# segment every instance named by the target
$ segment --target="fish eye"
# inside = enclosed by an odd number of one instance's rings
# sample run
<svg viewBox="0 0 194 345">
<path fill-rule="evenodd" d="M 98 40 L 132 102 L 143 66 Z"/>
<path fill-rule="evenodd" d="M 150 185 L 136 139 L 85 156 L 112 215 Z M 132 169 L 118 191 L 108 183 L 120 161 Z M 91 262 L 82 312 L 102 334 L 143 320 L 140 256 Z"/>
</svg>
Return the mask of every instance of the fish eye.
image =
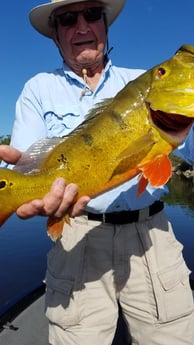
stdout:
<svg viewBox="0 0 194 345">
<path fill-rule="evenodd" d="M 1 180 L 0 183 L 0 189 L 2 189 L 6 187 L 6 181 L 5 180 Z"/>
<path fill-rule="evenodd" d="M 166 71 L 163 67 L 159 67 L 157 71 L 157 73 L 159 77 L 163 76 L 166 72 Z"/>
</svg>

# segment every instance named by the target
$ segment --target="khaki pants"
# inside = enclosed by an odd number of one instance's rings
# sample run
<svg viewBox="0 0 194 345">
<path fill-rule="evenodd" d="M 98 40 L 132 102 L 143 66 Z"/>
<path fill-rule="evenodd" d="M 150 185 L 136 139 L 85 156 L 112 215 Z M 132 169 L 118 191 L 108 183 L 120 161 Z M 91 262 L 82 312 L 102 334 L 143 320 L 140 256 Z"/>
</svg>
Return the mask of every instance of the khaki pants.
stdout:
<svg viewBox="0 0 194 345">
<path fill-rule="evenodd" d="M 54 246 L 48 256 L 46 304 L 46 314 L 50 321 L 49 340 L 51 345 L 111 345 L 115 332 L 118 315 L 118 300 L 121 306 L 122 311 L 132 338 L 132 345 L 194 345 L 194 321 L 192 293 L 189 286 L 189 272 L 182 257 L 182 246 L 175 238 L 170 225 L 163 211 L 150 218 L 144 211 L 138 223 L 119 225 L 104 224 L 97 221 L 88 221 L 87 216 L 77 217 L 71 221 L 71 226 L 65 225 L 63 236 Z"/>
</svg>

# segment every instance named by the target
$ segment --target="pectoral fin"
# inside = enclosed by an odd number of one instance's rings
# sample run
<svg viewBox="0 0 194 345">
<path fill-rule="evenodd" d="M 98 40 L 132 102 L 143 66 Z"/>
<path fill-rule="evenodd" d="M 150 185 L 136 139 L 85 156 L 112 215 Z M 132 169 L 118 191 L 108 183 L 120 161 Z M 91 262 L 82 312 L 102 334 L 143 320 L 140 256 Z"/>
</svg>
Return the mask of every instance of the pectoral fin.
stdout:
<svg viewBox="0 0 194 345">
<path fill-rule="evenodd" d="M 147 134 L 141 137 L 134 141 L 129 143 L 128 147 L 124 150 L 117 156 L 115 160 L 118 160 L 118 164 L 115 168 L 112 174 L 111 178 L 115 177 L 114 176 L 123 174 L 132 169 L 135 169 L 142 160 L 148 153 L 156 142 L 154 139 L 153 133 L 151 129 L 150 129 Z"/>
<path fill-rule="evenodd" d="M 138 191 L 138 195 L 142 194 L 146 187 L 146 181 L 150 183 L 151 186 L 156 187 L 161 186 L 167 183 L 172 174 L 172 168 L 171 163 L 167 155 L 161 155 L 154 160 L 150 162 L 145 163 L 141 165 L 139 165 L 139 168 L 142 172 L 142 177 L 140 178 Z"/>
<path fill-rule="evenodd" d="M 64 225 L 65 222 L 70 225 L 70 218 L 68 214 L 61 218 L 53 217 L 49 217 L 47 223 L 47 232 L 52 241 L 56 241 L 57 239 L 61 237 L 63 231 Z"/>
<path fill-rule="evenodd" d="M 130 142 L 127 148 L 119 154 L 116 159 L 123 159 L 128 158 L 132 156 L 143 155 L 145 156 L 146 153 L 149 152 L 152 147 L 156 142 L 152 129 L 148 129 L 150 130 L 143 136 L 135 140 Z"/>
</svg>

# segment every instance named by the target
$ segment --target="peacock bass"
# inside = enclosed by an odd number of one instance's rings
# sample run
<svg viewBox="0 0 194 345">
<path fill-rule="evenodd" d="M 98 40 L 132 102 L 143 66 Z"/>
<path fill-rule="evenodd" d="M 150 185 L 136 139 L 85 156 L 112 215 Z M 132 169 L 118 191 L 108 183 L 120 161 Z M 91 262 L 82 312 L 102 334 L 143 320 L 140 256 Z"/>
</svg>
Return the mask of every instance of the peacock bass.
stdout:
<svg viewBox="0 0 194 345">
<path fill-rule="evenodd" d="M 133 81 L 129 82 L 114 98 L 106 100 L 92 109 L 89 114 L 86 121 L 66 137 L 62 138 L 45 139 L 33 145 L 22 157 L 16 165 L 14 170 L 0 168 L 0 226 L 22 204 L 36 198 L 42 198 L 49 190 L 52 183 L 56 177 L 64 177 L 67 183 L 77 183 L 79 190 L 78 198 L 83 195 L 95 196 L 117 186 L 139 174 L 138 194 L 142 194 L 148 182 L 155 187 L 165 184 L 171 176 L 171 165 L 168 155 L 173 150 L 184 140 L 190 129 L 194 120 L 194 46 L 183 45 L 172 58 L 149 70 Z M 65 218 L 57 220 L 50 217 L 48 221 L 48 233 L 53 240 L 57 239 L 61 234 Z"/>
</svg>

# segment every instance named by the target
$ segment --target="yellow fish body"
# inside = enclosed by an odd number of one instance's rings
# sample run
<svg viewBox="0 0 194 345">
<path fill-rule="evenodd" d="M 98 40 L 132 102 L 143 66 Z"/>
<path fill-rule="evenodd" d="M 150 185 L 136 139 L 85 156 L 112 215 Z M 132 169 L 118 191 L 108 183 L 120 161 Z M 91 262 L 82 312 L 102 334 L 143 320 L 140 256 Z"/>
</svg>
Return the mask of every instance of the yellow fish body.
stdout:
<svg viewBox="0 0 194 345">
<path fill-rule="evenodd" d="M 50 142 L 41 144 L 44 150 L 38 146 L 38 152 L 48 151 L 44 158 L 39 158 L 40 163 L 38 163 L 32 147 L 29 151 L 34 154 L 26 153 L 30 158 L 30 164 L 25 158 L 25 154 L 16 166 L 16 170 L 0 169 L 0 226 L 22 204 L 36 198 L 42 198 L 49 190 L 52 183 L 56 177 L 64 177 L 67 183 L 73 182 L 79 186 L 79 196 L 86 195 L 93 197 L 126 181 L 140 173 L 138 193 L 142 194 L 148 182 L 155 187 L 165 184 L 171 176 L 171 164 L 168 158 L 169 153 L 177 147 L 184 140 L 190 129 L 194 120 L 194 46 L 183 45 L 172 58 L 146 72 L 135 80 L 129 83 L 112 99 L 106 100 L 92 110 L 89 114 L 87 120 L 66 138 L 51 139 L 53 146 L 51 150 Z M 62 222 L 59 222 L 61 229 L 56 229 L 57 220 L 49 219 L 49 235 L 54 240 L 60 236 L 62 229 Z M 32 163 L 34 158 L 37 164 Z"/>
</svg>

